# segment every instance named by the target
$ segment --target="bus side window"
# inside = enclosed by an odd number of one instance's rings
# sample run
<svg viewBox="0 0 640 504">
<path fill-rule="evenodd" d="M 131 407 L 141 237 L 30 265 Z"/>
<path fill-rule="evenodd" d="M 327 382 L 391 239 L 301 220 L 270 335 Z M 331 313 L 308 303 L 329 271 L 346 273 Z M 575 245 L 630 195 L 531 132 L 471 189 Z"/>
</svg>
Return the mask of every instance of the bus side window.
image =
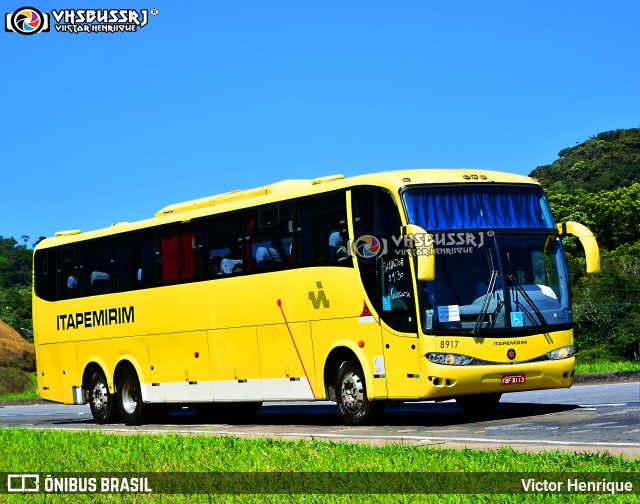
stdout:
<svg viewBox="0 0 640 504">
<path fill-rule="evenodd" d="M 178 226 L 172 226 L 160 234 L 158 245 L 158 264 L 159 276 L 163 284 L 172 283 L 190 280 L 194 280 L 196 276 L 196 232 L 189 226 L 185 228 Z"/>
<path fill-rule="evenodd" d="M 255 272 L 263 272 L 284 269 L 291 266 L 293 235 L 293 224 L 292 220 L 293 210 L 293 205 L 289 203 L 254 209 L 247 212 L 246 221 L 249 232 L 245 238 L 247 258 L 250 264 L 255 265 Z"/>
<path fill-rule="evenodd" d="M 106 239 L 92 240 L 82 243 L 80 247 L 80 256 L 79 281 L 80 295 L 85 296 L 111 292 L 113 289 L 114 265 L 115 267 L 113 238 L 104 238 Z"/>
<path fill-rule="evenodd" d="M 154 270 L 153 231 L 147 231 L 149 232 L 128 234 L 118 236 L 116 240 L 116 254 L 117 260 L 116 287 L 118 291 L 123 291 L 149 287 L 153 286 L 154 280 Z"/>
<path fill-rule="evenodd" d="M 76 249 L 76 245 L 67 245 L 57 249 L 57 282 L 58 284 L 57 299 L 67 299 L 76 297 L 79 295 L 77 278 L 79 273 Z"/>
<path fill-rule="evenodd" d="M 210 279 L 242 273 L 243 269 L 242 250 L 242 236 L 243 232 L 241 212 L 230 214 L 220 215 L 205 219 L 200 222 L 199 233 L 200 279 Z"/>
<path fill-rule="evenodd" d="M 48 301 L 54 301 L 56 298 L 56 273 L 55 250 L 51 249 L 45 249 L 35 251 L 34 263 L 35 269 L 34 275 L 36 296 Z"/>
<path fill-rule="evenodd" d="M 353 266 L 351 258 L 347 253 L 347 243 L 348 239 L 346 209 L 346 193 L 340 192 L 304 199 L 297 202 L 296 207 L 296 247 L 297 265 L 302 266 L 320 266 L 324 265 L 343 266 Z"/>
</svg>

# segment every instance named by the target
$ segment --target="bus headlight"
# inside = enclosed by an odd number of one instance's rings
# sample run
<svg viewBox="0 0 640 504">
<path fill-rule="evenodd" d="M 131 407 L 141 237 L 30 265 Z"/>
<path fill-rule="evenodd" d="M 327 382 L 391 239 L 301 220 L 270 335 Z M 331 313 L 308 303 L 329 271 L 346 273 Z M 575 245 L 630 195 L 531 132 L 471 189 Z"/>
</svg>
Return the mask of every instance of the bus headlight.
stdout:
<svg viewBox="0 0 640 504">
<path fill-rule="evenodd" d="M 569 345 L 552 351 L 547 353 L 546 356 L 551 360 L 556 360 L 565 359 L 574 356 L 576 353 L 575 347 L 573 345 Z"/>
<path fill-rule="evenodd" d="M 470 365 L 474 358 L 463 355 L 456 354 L 434 353 L 427 353 L 426 356 L 429 361 L 437 364 L 450 365 L 459 365 L 457 366 Z"/>
</svg>

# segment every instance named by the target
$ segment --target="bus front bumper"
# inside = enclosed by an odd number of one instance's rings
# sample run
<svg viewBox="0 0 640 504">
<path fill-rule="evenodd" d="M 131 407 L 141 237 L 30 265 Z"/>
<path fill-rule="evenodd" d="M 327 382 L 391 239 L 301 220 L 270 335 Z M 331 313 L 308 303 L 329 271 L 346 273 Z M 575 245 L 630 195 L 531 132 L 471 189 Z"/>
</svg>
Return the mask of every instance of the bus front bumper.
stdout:
<svg viewBox="0 0 640 504">
<path fill-rule="evenodd" d="M 534 362 L 518 364 L 465 366 L 454 366 L 435 364 L 430 363 L 423 384 L 422 399 L 441 399 L 467 395 L 494 393 L 502 393 L 545 389 L 566 388 L 571 387 L 575 374 L 575 356 L 570 358 L 554 361 Z"/>
</svg>

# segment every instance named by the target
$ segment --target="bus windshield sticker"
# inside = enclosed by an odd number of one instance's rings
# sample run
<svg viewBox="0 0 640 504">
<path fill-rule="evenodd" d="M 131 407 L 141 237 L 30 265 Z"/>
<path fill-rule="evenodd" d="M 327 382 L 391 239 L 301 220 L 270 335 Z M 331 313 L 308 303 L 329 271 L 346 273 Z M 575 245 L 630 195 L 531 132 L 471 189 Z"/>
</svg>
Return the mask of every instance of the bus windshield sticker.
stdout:
<svg viewBox="0 0 640 504">
<path fill-rule="evenodd" d="M 386 311 L 390 311 L 391 309 L 391 296 L 382 296 L 383 310 Z"/>
<path fill-rule="evenodd" d="M 522 327 L 523 325 L 523 313 L 521 312 L 511 312 L 510 317 L 511 315 L 511 323 L 512 327 Z"/>
<path fill-rule="evenodd" d="M 438 306 L 438 316 L 439 322 L 443 323 L 448 322 L 456 322 L 460 321 L 459 305 L 448 305 L 446 306 Z"/>
</svg>

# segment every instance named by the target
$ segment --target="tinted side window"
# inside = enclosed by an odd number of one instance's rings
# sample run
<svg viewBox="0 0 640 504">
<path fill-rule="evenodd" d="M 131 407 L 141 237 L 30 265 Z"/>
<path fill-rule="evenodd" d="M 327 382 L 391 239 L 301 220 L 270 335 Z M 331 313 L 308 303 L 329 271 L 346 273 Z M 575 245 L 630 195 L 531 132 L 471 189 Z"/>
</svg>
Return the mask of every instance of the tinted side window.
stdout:
<svg viewBox="0 0 640 504">
<path fill-rule="evenodd" d="M 194 280 L 196 276 L 196 233 L 192 226 L 173 226 L 158 233 L 157 257 L 158 261 L 158 276 L 163 284 L 190 280 Z"/>
<path fill-rule="evenodd" d="M 56 299 L 56 268 L 55 251 L 50 249 L 36 250 L 34 258 L 35 290 L 37 296 L 48 301 L 52 301 Z"/>
<path fill-rule="evenodd" d="M 352 266 L 352 259 L 347 253 L 347 243 L 348 239 L 346 209 L 346 198 L 344 193 L 339 193 L 304 199 L 296 203 L 296 233 L 294 241 L 297 264 L 301 266 L 320 266 L 324 265 L 343 266 Z"/>
<path fill-rule="evenodd" d="M 217 216 L 201 221 L 199 227 L 200 278 L 209 279 L 242 273 L 243 269 L 242 245 L 243 221 L 241 213 Z"/>
<path fill-rule="evenodd" d="M 120 235 L 116 239 L 117 273 L 117 283 L 116 288 L 120 291 L 151 287 L 154 283 L 154 259 L 153 232 L 149 232 Z"/>
<path fill-rule="evenodd" d="M 57 262 L 57 286 L 58 284 L 57 295 L 57 299 L 67 299 L 79 296 L 79 284 L 78 282 L 79 272 L 76 249 L 76 245 L 68 245 L 57 248 Z"/>
<path fill-rule="evenodd" d="M 382 318 L 390 327 L 401 331 L 412 332 L 416 330 L 414 296 L 408 256 L 402 255 L 402 248 L 395 245 L 394 237 L 399 237 L 401 225 L 399 212 L 392 197 L 380 189 L 364 188 L 352 190 L 354 236 L 356 252 L 363 248 L 369 248 L 368 253 L 358 253 L 357 258 L 363 284 L 369 298 Z M 375 249 L 371 236 L 380 242 Z"/>
<path fill-rule="evenodd" d="M 247 272 L 263 272 L 284 269 L 290 267 L 294 264 L 294 256 L 292 247 L 293 241 L 293 204 L 287 204 L 271 205 L 246 211 L 245 224 L 246 233 L 245 238 L 245 256 Z"/>
<path fill-rule="evenodd" d="M 80 254 L 79 281 L 80 295 L 84 296 L 112 292 L 114 285 L 114 250 L 112 238 L 104 238 L 106 239 L 92 240 L 80 244 Z"/>
</svg>

